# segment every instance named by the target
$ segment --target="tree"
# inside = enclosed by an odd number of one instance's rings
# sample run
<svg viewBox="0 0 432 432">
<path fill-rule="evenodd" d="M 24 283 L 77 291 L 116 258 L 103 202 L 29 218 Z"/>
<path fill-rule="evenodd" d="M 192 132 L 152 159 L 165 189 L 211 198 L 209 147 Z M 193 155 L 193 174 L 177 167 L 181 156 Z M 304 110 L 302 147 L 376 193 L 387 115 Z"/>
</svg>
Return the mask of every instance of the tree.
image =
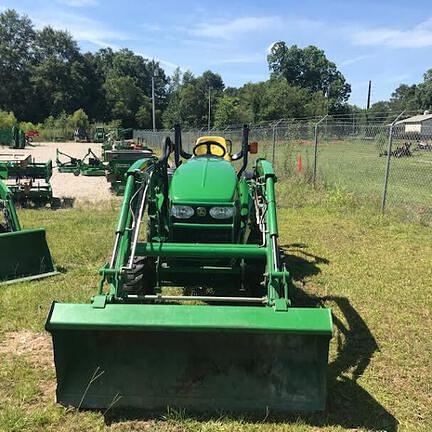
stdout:
<svg viewBox="0 0 432 432">
<path fill-rule="evenodd" d="M 216 107 L 218 103 L 218 99 L 222 96 L 224 85 L 221 76 L 210 71 L 206 71 L 200 76 L 196 77 L 189 71 L 184 72 L 182 76 L 177 70 L 169 88 L 168 104 L 163 116 L 163 122 L 166 127 L 171 127 L 176 122 L 181 122 L 183 125 L 193 127 L 201 127 L 208 122 L 208 104 L 209 90 L 210 88 L 211 106 Z"/>
<path fill-rule="evenodd" d="M 379 122 L 390 121 L 394 116 L 391 112 L 392 109 L 389 102 L 385 101 L 380 101 L 373 104 L 370 109 L 366 111 L 366 117 L 368 121 L 373 122 Z"/>
<path fill-rule="evenodd" d="M 32 81 L 34 92 L 39 102 L 38 113 L 34 116 L 38 120 L 42 120 L 49 115 L 56 116 L 63 111 L 72 112 L 83 106 L 87 108 L 89 90 L 91 85 L 88 79 L 88 66 L 80 52 L 77 44 L 69 33 L 56 30 L 50 27 L 46 27 L 40 31 L 36 33 L 34 48 L 34 64 L 32 68 Z"/>
<path fill-rule="evenodd" d="M 411 111 L 418 109 L 418 102 L 416 98 L 417 88 L 416 84 L 412 85 L 401 84 L 392 94 L 390 100 L 391 108 L 396 111 L 400 111 L 400 112 L 404 110 Z"/>
<path fill-rule="evenodd" d="M 273 120 L 277 119 L 321 115 L 325 113 L 325 100 L 321 92 L 313 92 L 307 89 L 294 86 L 289 84 L 285 78 L 280 77 L 272 79 L 266 82 L 265 89 L 264 104 L 261 115 L 263 120 Z"/>
<path fill-rule="evenodd" d="M 9 112 L 3 111 L 0 110 L 0 130 L 3 129 L 9 129 L 18 122 L 13 112 Z"/>
<path fill-rule="evenodd" d="M 32 23 L 29 18 L 25 15 L 21 17 L 15 10 L 6 9 L 0 16 L 0 108 L 9 111 L 13 111 L 18 118 L 31 118 L 33 113 L 34 104 L 32 104 L 32 96 L 30 92 L 30 65 L 33 58 L 33 52 L 32 47 L 34 42 L 35 34 Z"/>
<path fill-rule="evenodd" d="M 285 77 L 288 83 L 294 86 L 307 89 L 313 92 L 322 92 L 322 94 L 326 94 L 329 100 L 329 110 L 331 113 L 340 111 L 344 103 L 348 100 L 351 88 L 340 71 L 338 71 L 335 64 L 326 58 L 324 51 L 314 46 L 309 46 L 303 49 L 293 45 L 288 48 L 285 42 L 280 41 L 272 45 L 271 51 L 267 58 L 270 70 L 273 77 Z"/>
<path fill-rule="evenodd" d="M 114 73 L 110 73 L 103 86 L 106 93 L 107 110 L 110 119 L 121 119 L 123 126 L 129 127 L 133 127 L 135 123 L 135 116 L 145 96 L 142 91 L 138 86 L 135 79 L 129 76 L 119 76 Z"/>
<path fill-rule="evenodd" d="M 239 99 L 235 97 L 225 95 L 219 99 L 215 112 L 215 126 L 219 128 L 228 126 L 233 125 L 239 124 L 244 121 L 242 114 L 239 108 Z"/>
<path fill-rule="evenodd" d="M 71 126 L 75 129 L 78 128 L 82 128 L 87 129 L 89 126 L 89 120 L 87 115 L 84 110 L 81 108 L 77 110 L 70 116 L 69 122 Z"/>
<path fill-rule="evenodd" d="M 418 107 L 424 110 L 428 110 L 432 109 L 432 69 L 429 69 L 424 75 L 424 81 L 417 86 L 416 97 Z"/>
<path fill-rule="evenodd" d="M 153 124 L 152 117 L 152 106 L 150 98 L 144 97 L 141 105 L 138 109 L 135 116 L 136 123 L 139 128 L 146 129 L 151 129 Z"/>
</svg>

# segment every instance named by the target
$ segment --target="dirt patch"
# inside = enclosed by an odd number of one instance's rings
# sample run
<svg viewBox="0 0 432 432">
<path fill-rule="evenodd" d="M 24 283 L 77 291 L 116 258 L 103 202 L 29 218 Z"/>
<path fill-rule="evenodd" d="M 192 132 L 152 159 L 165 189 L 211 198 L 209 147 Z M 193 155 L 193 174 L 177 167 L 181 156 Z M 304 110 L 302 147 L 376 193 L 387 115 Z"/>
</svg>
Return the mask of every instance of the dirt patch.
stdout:
<svg viewBox="0 0 432 432">
<path fill-rule="evenodd" d="M 96 177 L 74 176 L 73 174 L 61 173 L 54 167 L 51 184 L 54 197 L 62 199 L 70 199 L 85 202 L 99 202 L 112 199 L 116 199 L 109 189 L 109 184 L 104 176 L 100 177 Z M 90 147 L 98 157 L 101 157 L 102 149 L 102 145 L 97 143 L 54 142 L 37 142 L 34 147 L 28 147 L 22 150 L 10 150 L 4 147 L 0 147 L 2 153 L 21 154 L 30 154 L 33 160 L 37 162 L 45 162 L 51 159 L 55 167 L 56 164 L 56 149 L 73 157 L 79 158 L 83 158 Z M 67 158 L 60 159 L 65 162 Z"/>
<path fill-rule="evenodd" d="M 52 371 L 54 367 L 51 338 L 47 333 L 36 332 L 27 330 L 21 330 L 23 331 L 8 332 L 0 343 L 0 355 L 14 356 L 18 356 L 23 358 L 36 368 L 46 371 Z M 38 385 L 42 396 L 40 401 L 54 400 L 55 388 L 56 385 L 55 380 L 48 379 L 44 379 L 39 381 Z"/>
<path fill-rule="evenodd" d="M 23 356 L 31 363 L 36 366 L 44 368 L 53 368 L 54 366 L 52 351 L 52 345 L 50 337 L 48 334 L 26 330 L 11 332 L 6 333 L 5 338 L 0 343 L 0 354 L 5 354 Z"/>
</svg>

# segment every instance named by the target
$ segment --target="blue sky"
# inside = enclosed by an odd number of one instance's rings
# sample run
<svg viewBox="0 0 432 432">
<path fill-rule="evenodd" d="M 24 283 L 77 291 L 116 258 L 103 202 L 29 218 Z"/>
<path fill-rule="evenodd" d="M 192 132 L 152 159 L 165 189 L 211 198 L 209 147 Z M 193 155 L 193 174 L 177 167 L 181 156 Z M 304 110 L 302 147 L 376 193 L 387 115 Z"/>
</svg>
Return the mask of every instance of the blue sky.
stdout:
<svg viewBox="0 0 432 432">
<path fill-rule="evenodd" d="M 295 1 L 270 0 L 266 1 L 188 0 L 180 1 L 164 0 L 159 2 L 147 0 L 136 1 L 114 0 L 0 0 L 0 9 L 13 8 L 28 15 L 38 27 L 50 25 L 58 29 L 68 30 L 78 41 L 83 50 L 94 50 L 108 46 L 115 48 L 127 47 L 146 57 L 158 59 L 169 74 L 177 65 L 198 74 L 207 69 L 220 73 L 227 85 L 235 86 L 267 79 L 269 75 L 266 60 L 267 51 L 273 42 L 280 40 L 303 47 L 312 44 L 324 49 L 328 58 L 335 62 L 352 86 L 350 102 L 365 107 L 368 80 L 372 79 L 372 102 L 388 98 L 393 90 L 401 83 L 416 83 L 422 81 L 422 74 L 432 66 L 432 5 L 430 1 L 362 1 L 336 0 L 314 1 L 309 0 Z"/>
</svg>

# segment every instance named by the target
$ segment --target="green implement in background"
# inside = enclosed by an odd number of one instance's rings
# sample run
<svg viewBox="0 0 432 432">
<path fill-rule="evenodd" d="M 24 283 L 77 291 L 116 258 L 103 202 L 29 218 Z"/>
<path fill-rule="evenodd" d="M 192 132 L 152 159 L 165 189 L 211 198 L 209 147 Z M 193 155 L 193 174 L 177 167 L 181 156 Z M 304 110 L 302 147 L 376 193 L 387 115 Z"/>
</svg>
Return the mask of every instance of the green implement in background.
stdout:
<svg viewBox="0 0 432 432">
<path fill-rule="evenodd" d="M 9 189 L 0 181 L 0 285 L 51 276 L 58 274 L 54 266 L 52 259 L 46 240 L 46 234 L 44 229 L 40 229 L 22 230 Z"/>
</svg>

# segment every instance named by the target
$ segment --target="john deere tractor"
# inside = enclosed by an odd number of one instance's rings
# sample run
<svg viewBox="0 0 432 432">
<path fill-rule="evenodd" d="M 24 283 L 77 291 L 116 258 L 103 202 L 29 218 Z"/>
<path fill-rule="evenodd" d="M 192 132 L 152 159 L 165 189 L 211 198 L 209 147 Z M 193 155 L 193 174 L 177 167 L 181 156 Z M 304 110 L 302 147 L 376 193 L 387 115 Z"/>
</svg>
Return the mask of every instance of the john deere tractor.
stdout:
<svg viewBox="0 0 432 432">
<path fill-rule="evenodd" d="M 30 229 L 22 230 L 12 198 L 12 194 L 5 184 L 0 180 L 0 285 L 52 276 L 58 273 L 54 266 L 46 240 L 46 234 L 44 229 Z M 5 169 L 0 167 L 0 179 L 6 177 Z"/>
<path fill-rule="evenodd" d="M 150 411 L 165 410 L 167 406 L 196 411 L 262 411 L 320 410 L 325 407 L 328 347 L 332 332 L 331 314 L 329 309 L 297 308 L 291 304 L 288 286 L 289 276 L 278 242 L 275 189 L 276 176 L 271 163 L 258 158 L 251 172 L 247 170 L 248 154 L 257 152 L 257 143 L 249 143 L 249 130 L 244 126 L 241 150 L 232 155 L 230 140 L 217 136 L 200 137 L 190 155 L 182 149 L 180 128 L 176 125 L 174 144 L 167 137 L 163 156 L 159 160 L 153 156 L 136 161 L 128 171 L 124 198 L 115 232 L 115 239 L 111 260 L 102 268 L 98 292 L 88 304 L 53 303 L 45 327 L 52 334 L 57 378 L 57 399 L 61 404 L 90 409 L 138 408 Z M 173 152 L 174 165 L 168 165 Z"/>
</svg>

